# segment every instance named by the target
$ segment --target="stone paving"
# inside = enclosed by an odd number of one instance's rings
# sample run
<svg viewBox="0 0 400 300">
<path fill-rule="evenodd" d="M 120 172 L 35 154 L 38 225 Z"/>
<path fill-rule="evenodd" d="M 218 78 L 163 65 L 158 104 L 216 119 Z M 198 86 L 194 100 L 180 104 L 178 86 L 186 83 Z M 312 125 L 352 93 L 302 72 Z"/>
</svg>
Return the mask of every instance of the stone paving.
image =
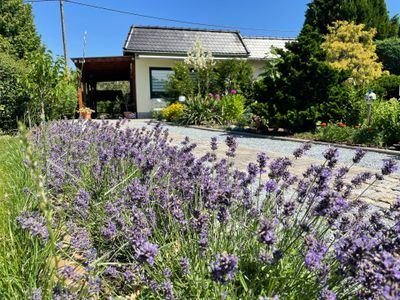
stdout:
<svg viewBox="0 0 400 300">
<path fill-rule="evenodd" d="M 217 153 L 220 158 L 223 157 L 227 149 L 223 141 L 228 133 L 173 126 L 164 126 L 169 130 L 170 136 L 173 140 L 173 143 L 180 143 L 187 135 L 191 141 L 198 144 L 194 152 L 200 156 L 210 150 L 210 136 L 217 136 L 219 143 L 219 148 Z M 386 206 L 399 196 L 400 198 L 400 174 L 398 173 L 387 177 L 382 181 L 376 183 L 364 193 L 362 199 L 373 203 L 378 206 Z M 268 151 L 268 146 L 267 148 L 251 146 L 247 145 L 246 139 L 241 138 L 239 141 L 239 146 L 237 150 L 237 155 L 235 159 L 235 166 L 242 170 L 246 170 L 249 162 L 254 162 L 258 153 L 262 151 L 267 153 L 268 157 L 275 158 L 285 156 L 292 157 L 294 156 L 288 155 L 287 144 L 291 142 L 280 140 L 278 144 L 273 147 L 273 151 Z M 364 159 L 371 160 L 357 166 L 352 167 L 349 173 L 349 178 L 353 178 L 358 173 L 362 171 L 367 171 L 375 173 L 380 172 L 380 168 L 376 166 L 381 164 L 382 159 L 391 157 L 390 155 L 375 153 L 369 157 L 369 152 Z M 296 175 L 301 175 L 306 168 L 311 164 L 321 164 L 323 161 L 322 153 L 318 158 L 316 154 L 307 155 L 300 159 L 295 161 L 291 168 L 291 172 Z M 128 122 L 124 122 L 123 126 L 133 128 L 146 126 L 151 128 L 156 123 L 150 123 L 149 120 L 129 120 Z M 252 137 L 252 139 L 261 140 L 262 145 L 267 144 L 269 139 L 264 137 L 257 138 Z M 347 152 L 347 156 L 352 155 L 351 150 L 347 149 L 339 149 L 340 151 Z M 355 193 L 361 193 L 367 187 L 365 186 Z M 302 143 L 294 143 L 294 147 L 298 146 Z M 399 160 L 399 156 L 393 156 L 394 159 Z M 321 146 L 326 149 L 329 146 Z"/>
</svg>

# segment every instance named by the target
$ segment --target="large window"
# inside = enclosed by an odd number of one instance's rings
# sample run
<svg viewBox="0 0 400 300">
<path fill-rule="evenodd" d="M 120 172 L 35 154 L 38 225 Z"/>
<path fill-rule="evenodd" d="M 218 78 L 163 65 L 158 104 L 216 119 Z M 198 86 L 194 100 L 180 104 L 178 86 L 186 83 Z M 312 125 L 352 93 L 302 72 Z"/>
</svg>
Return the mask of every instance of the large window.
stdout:
<svg viewBox="0 0 400 300">
<path fill-rule="evenodd" d="M 170 76 L 174 74 L 174 71 L 170 68 L 150 68 L 150 90 L 151 98 L 165 98 L 167 95 L 166 84 L 169 80 Z"/>
</svg>

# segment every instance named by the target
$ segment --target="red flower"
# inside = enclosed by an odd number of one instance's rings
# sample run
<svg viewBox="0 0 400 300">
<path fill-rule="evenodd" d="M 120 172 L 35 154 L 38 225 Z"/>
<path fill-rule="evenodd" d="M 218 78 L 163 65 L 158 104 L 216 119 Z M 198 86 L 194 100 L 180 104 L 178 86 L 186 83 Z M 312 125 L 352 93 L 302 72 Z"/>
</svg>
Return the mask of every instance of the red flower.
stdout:
<svg viewBox="0 0 400 300">
<path fill-rule="evenodd" d="M 339 123 L 339 127 L 346 127 L 346 124 L 345 124 L 341 122 Z"/>
<path fill-rule="evenodd" d="M 328 124 L 324 122 L 322 123 L 321 124 L 322 127 L 326 127 L 327 125 Z"/>
</svg>

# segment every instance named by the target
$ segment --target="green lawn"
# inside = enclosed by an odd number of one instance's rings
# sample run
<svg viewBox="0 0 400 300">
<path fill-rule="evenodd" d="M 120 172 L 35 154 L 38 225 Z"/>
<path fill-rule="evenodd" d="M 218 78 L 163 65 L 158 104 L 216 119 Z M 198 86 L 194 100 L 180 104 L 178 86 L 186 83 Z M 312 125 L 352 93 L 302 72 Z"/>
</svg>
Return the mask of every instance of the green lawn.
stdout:
<svg viewBox="0 0 400 300">
<path fill-rule="evenodd" d="M 23 164 L 24 155 L 23 150 L 23 145 L 17 137 L 4 136 L 0 138 L 0 299 L 29 299 L 34 288 L 41 286 L 46 282 L 46 275 L 44 271 L 48 260 L 48 252 L 41 247 L 39 241 L 31 237 L 28 233 L 24 232 L 16 221 L 16 217 L 19 215 L 20 211 L 31 207 L 35 205 L 35 201 L 29 193 L 23 192 L 24 186 L 29 188 L 33 187 L 29 172 L 25 168 Z"/>
</svg>

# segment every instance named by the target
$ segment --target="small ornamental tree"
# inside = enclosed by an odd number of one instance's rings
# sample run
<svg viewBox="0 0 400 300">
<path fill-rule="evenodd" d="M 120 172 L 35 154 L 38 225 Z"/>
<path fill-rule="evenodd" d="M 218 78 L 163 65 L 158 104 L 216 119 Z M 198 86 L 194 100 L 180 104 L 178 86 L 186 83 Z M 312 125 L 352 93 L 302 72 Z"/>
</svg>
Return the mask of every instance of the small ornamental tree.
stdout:
<svg viewBox="0 0 400 300">
<path fill-rule="evenodd" d="M 187 53 L 187 56 L 184 61 L 187 66 L 196 73 L 197 89 L 197 93 L 200 95 L 204 95 L 208 93 L 212 75 L 213 71 L 212 69 L 215 64 L 211 51 L 205 51 L 201 41 L 198 38 L 193 45 L 192 49 Z"/>
<path fill-rule="evenodd" d="M 335 21 L 332 26 L 328 26 L 328 33 L 325 37 L 325 41 L 320 45 L 327 53 L 327 60 L 332 67 L 339 70 L 352 70 L 352 77 L 356 85 L 365 85 L 382 75 L 382 63 L 378 62 L 378 57 L 376 53 L 376 46 L 372 39 L 376 33 L 376 29 L 365 30 L 365 24 L 356 24 L 352 22 L 342 21 Z"/>
</svg>

